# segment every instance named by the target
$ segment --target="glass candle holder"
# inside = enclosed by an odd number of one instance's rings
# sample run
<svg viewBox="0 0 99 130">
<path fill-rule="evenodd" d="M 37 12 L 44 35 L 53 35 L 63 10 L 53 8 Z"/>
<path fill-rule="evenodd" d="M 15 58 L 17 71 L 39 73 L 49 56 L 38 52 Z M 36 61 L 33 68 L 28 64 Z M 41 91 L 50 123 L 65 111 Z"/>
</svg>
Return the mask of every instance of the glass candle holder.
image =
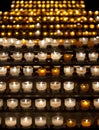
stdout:
<svg viewBox="0 0 99 130">
<path fill-rule="evenodd" d="M 0 92 L 4 92 L 6 89 L 6 82 L 2 82 L 1 80 L 0 85 Z"/>
<path fill-rule="evenodd" d="M 21 87 L 20 82 L 16 81 L 13 81 L 9 83 L 9 88 L 11 92 L 18 92 L 20 89 L 20 85 Z"/>
<path fill-rule="evenodd" d="M 66 125 L 68 128 L 72 128 L 76 127 L 77 123 L 76 119 L 74 119 L 70 118 L 66 120 Z"/>
<path fill-rule="evenodd" d="M 89 110 L 90 108 L 90 100 L 81 100 L 80 102 L 81 110 Z"/>
<path fill-rule="evenodd" d="M 64 66 L 64 72 L 65 76 L 72 76 L 74 72 L 74 68 L 71 66 Z"/>
<path fill-rule="evenodd" d="M 34 53 L 30 52 L 26 52 L 25 54 L 24 52 L 24 59 L 27 61 L 33 61 L 34 57 Z"/>
<path fill-rule="evenodd" d="M 7 107 L 11 109 L 16 109 L 14 108 L 18 107 L 18 99 L 12 98 L 11 99 L 7 99 Z"/>
<path fill-rule="evenodd" d="M 87 119 L 82 119 L 81 122 L 81 126 L 85 128 L 89 128 L 92 124 L 92 120 L 90 119 L 89 119 L 85 118 Z"/>
<path fill-rule="evenodd" d="M 20 123 L 22 127 L 30 127 L 32 124 L 32 117 L 28 116 L 24 116 L 20 118 Z"/>
<path fill-rule="evenodd" d="M 89 88 L 89 84 L 80 84 L 80 91 L 83 92 L 88 92 Z"/>
<path fill-rule="evenodd" d="M 74 86 L 74 82 L 70 81 L 67 81 L 63 83 L 63 87 L 66 92 L 73 92 Z"/>
<path fill-rule="evenodd" d="M 15 67 L 11 67 L 10 70 L 10 74 L 13 76 L 19 76 L 20 72 L 20 67 L 18 66 L 13 66 Z"/>
<path fill-rule="evenodd" d="M 54 61 L 59 61 L 62 56 L 60 52 L 59 52 L 53 51 L 55 52 L 51 52 L 51 59 Z"/>
<path fill-rule="evenodd" d="M 38 71 L 38 75 L 41 76 L 46 76 L 47 71 L 46 68 L 39 68 Z"/>
<path fill-rule="evenodd" d="M 67 62 L 71 61 L 71 60 L 73 56 L 73 54 L 64 54 L 63 57 L 64 57 L 64 61 Z"/>
<path fill-rule="evenodd" d="M 87 45 L 88 41 L 88 38 L 82 37 L 83 38 L 79 38 L 79 42 L 80 41 L 84 44 L 82 45 Z"/>
<path fill-rule="evenodd" d="M 40 62 L 41 61 L 45 61 L 47 58 L 47 53 L 43 52 L 39 52 L 37 55 L 37 56 Z"/>
<path fill-rule="evenodd" d="M 4 107 L 3 106 L 3 99 L 0 99 L 0 108 Z"/>
<path fill-rule="evenodd" d="M 99 66 L 92 66 L 90 69 L 92 76 L 99 76 Z"/>
<path fill-rule="evenodd" d="M 17 48 L 21 48 L 23 45 L 21 41 L 22 40 L 18 40 L 18 39 L 14 42 L 14 46 Z"/>
<path fill-rule="evenodd" d="M 26 46 L 29 48 L 33 48 L 35 44 L 34 41 L 35 40 L 30 39 L 26 41 Z"/>
<path fill-rule="evenodd" d="M 0 67 L 0 76 L 5 76 L 7 73 L 7 68 L 5 67 Z"/>
<path fill-rule="evenodd" d="M 50 87 L 53 92 L 59 91 L 61 88 L 61 82 L 57 81 L 54 81 L 50 82 Z"/>
<path fill-rule="evenodd" d="M 44 109 L 46 106 L 46 99 L 38 98 L 40 99 L 35 99 L 35 107 L 39 110 Z"/>
<path fill-rule="evenodd" d="M 63 120 L 64 120 L 62 116 L 53 116 L 52 119 L 52 125 L 58 127 L 62 126 L 63 124 Z"/>
<path fill-rule="evenodd" d="M 93 104 L 95 108 L 95 109 L 99 109 L 99 98 L 97 98 L 93 100 Z"/>
<path fill-rule="evenodd" d="M 85 66 L 81 67 L 83 66 L 77 66 L 76 68 L 76 72 L 78 76 L 84 76 L 86 73 L 86 67 Z"/>
<path fill-rule="evenodd" d="M 94 91 L 95 92 L 99 92 L 99 82 L 95 81 L 93 82 L 92 83 L 92 87 Z"/>
<path fill-rule="evenodd" d="M 25 76 L 32 76 L 33 72 L 33 67 L 31 66 L 24 66 L 23 68 L 23 72 Z"/>
<path fill-rule="evenodd" d="M 74 98 L 67 98 L 64 100 L 64 104 L 67 110 L 73 110 L 76 105 L 76 99 Z"/>
<path fill-rule="evenodd" d="M 20 105 L 23 109 L 27 109 L 31 107 L 32 103 L 31 99 L 25 98 L 20 100 Z"/>
<path fill-rule="evenodd" d="M 84 61 L 86 56 L 87 55 L 83 52 L 76 52 L 76 57 L 77 61 Z"/>
<path fill-rule="evenodd" d="M 98 57 L 98 53 L 96 52 L 92 52 L 88 53 L 89 60 L 92 61 L 97 61 Z"/>
<path fill-rule="evenodd" d="M 32 92 L 33 87 L 33 83 L 30 81 L 26 81 L 22 82 L 22 88 L 24 92 Z"/>
<path fill-rule="evenodd" d="M 60 44 L 59 43 L 57 39 L 52 39 L 51 41 L 51 45 L 52 47 L 56 47 Z"/>
<path fill-rule="evenodd" d="M 45 116 L 39 116 L 35 117 L 35 125 L 38 127 L 43 127 L 47 124 L 47 120 Z"/>
<path fill-rule="evenodd" d="M 5 61 L 8 60 L 9 57 L 7 52 L 0 52 L 0 59 L 1 61 Z"/>
<path fill-rule="evenodd" d="M 60 74 L 60 68 L 52 68 L 51 71 L 52 75 L 55 76 L 59 76 Z"/>
<path fill-rule="evenodd" d="M 40 48 L 46 48 L 48 44 L 47 43 L 45 39 L 41 40 L 40 39 L 39 44 Z"/>
<path fill-rule="evenodd" d="M 16 61 L 21 61 L 23 56 L 21 52 L 15 52 L 10 56 Z"/>
<path fill-rule="evenodd" d="M 9 117 L 11 116 L 5 118 L 5 125 L 8 127 L 15 127 L 17 124 L 17 118 L 15 117 Z"/>
<path fill-rule="evenodd" d="M 36 82 L 36 88 L 39 92 L 43 92 L 46 91 L 47 87 L 47 82 L 39 81 L 40 82 Z"/>
<path fill-rule="evenodd" d="M 52 109 L 56 109 L 60 107 L 61 107 L 61 99 L 57 98 L 53 98 L 51 99 L 50 100 L 50 105 Z"/>
</svg>

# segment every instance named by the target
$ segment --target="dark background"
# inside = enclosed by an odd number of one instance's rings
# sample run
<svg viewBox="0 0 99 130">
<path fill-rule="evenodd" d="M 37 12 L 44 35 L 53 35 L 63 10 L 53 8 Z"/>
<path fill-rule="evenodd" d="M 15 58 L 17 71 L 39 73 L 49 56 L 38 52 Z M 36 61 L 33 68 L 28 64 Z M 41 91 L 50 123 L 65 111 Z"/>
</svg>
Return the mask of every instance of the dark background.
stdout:
<svg viewBox="0 0 99 130">
<path fill-rule="evenodd" d="M 83 0 L 85 1 L 86 9 L 86 10 L 90 10 L 94 11 L 98 10 L 99 12 L 99 0 Z M 11 9 L 11 1 L 13 0 L 0 0 L 0 11 L 7 11 Z"/>
</svg>

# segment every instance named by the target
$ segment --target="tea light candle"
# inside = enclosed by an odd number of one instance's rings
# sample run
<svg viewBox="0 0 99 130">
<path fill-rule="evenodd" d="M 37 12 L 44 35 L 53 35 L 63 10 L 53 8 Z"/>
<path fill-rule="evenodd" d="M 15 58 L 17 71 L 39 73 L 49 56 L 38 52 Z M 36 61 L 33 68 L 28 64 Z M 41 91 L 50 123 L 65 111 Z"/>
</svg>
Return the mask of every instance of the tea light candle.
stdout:
<svg viewBox="0 0 99 130">
<path fill-rule="evenodd" d="M 33 61 L 34 57 L 34 53 L 30 52 L 26 52 L 25 54 L 24 52 L 24 57 L 26 61 Z"/>
<path fill-rule="evenodd" d="M 53 47 L 57 47 L 59 44 L 58 40 L 54 39 L 52 39 L 51 42 L 51 46 Z"/>
<path fill-rule="evenodd" d="M 67 118 L 66 123 L 67 127 L 72 128 L 76 127 L 77 124 L 76 119 L 70 119 L 72 118 L 68 119 Z"/>
<path fill-rule="evenodd" d="M 9 88 L 11 92 L 18 92 L 20 89 L 20 82 L 17 81 L 13 81 L 9 83 Z"/>
<path fill-rule="evenodd" d="M 37 116 L 39 117 L 35 117 L 35 125 L 38 127 L 43 127 L 47 124 L 47 120 L 45 116 Z"/>
<path fill-rule="evenodd" d="M 81 100 L 80 103 L 81 109 L 84 110 L 89 110 L 90 106 L 90 100 Z"/>
<path fill-rule="evenodd" d="M 6 117 L 5 120 L 5 125 L 8 127 L 14 127 L 17 123 L 17 118 L 15 117 Z"/>
<path fill-rule="evenodd" d="M 86 56 L 87 55 L 83 52 L 76 52 L 76 57 L 77 61 L 84 61 Z"/>
<path fill-rule="evenodd" d="M 2 82 L 1 80 L 0 85 L 0 92 L 4 92 L 6 89 L 6 82 Z"/>
<path fill-rule="evenodd" d="M 46 106 L 46 99 L 44 99 L 38 98 L 40 99 L 35 99 L 35 107 L 38 109 L 44 109 Z"/>
<path fill-rule="evenodd" d="M 90 69 L 92 76 L 98 76 L 99 74 L 99 66 L 92 66 Z"/>
<path fill-rule="evenodd" d="M 92 82 L 92 87 L 95 92 L 99 92 L 99 82 L 95 81 L 96 82 Z"/>
<path fill-rule="evenodd" d="M 21 117 L 20 122 L 21 126 L 24 127 L 28 127 L 32 125 L 32 117 L 28 116 L 23 116 L 25 117 Z"/>
<path fill-rule="evenodd" d="M 80 91 L 83 92 L 88 92 L 89 88 L 89 84 L 80 84 Z"/>
<path fill-rule="evenodd" d="M 53 116 L 52 119 L 52 125 L 53 125 L 57 127 L 58 127 L 63 125 L 63 117 L 61 116 Z"/>
<path fill-rule="evenodd" d="M 58 68 L 52 68 L 51 71 L 53 76 L 59 76 L 60 74 L 60 69 Z"/>
<path fill-rule="evenodd" d="M 20 102 L 20 106 L 24 109 L 29 109 L 27 108 L 31 107 L 32 103 L 31 99 L 25 98 L 26 99 L 21 99 Z"/>
<path fill-rule="evenodd" d="M 65 54 L 63 55 L 64 59 L 65 62 L 71 61 L 71 60 L 73 56 L 73 54 Z"/>
<path fill-rule="evenodd" d="M 26 45 L 29 49 L 30 48 L 34 47 L 35 43 L 34 44 L 34 40 L 30 39 L 26 41 Z"/>
<path fill-rule="evenodd" d="M 41 92 L 46 90 L 47 88 L 47 82 L 39 81 L 41 82 L 36 82 L 36 89 Z"/>
<path fill-rule="evenodd" d="M 58 61 L 61 57 L 62 56 L 60 52 L 57 52 L 55 51 L 51 53 L 51 59 L 54 61 Z"/>
<path fill-rule="evenodd" d="M 76 106 L 76 99 L 72 98 L 67 98 L 64 100 L 64 104 L 67 110 L 71 110 L 75 108 L 74 107 Z"/>
<path fill-rule="evenodd" d="M 21 48 L 23 44 L 22 44 L 21 40 L 18 40 L 18 39 L 14 42 L 14 46 L 17 48 Z"/>
<path fill-rule="evenodd" d="M 92 123 L 91 119 L 82 119 L 81 122 L 82 127 L 87 128 L 89 128 L 92 124 Z"/>
<path fill-rule="evenodd" d="M 7 73 L 7 68 L 5 67 L 0 67 L 0 76 L 5 76 Z"/>
<path fill-rule="evenodd" d="M 82 45 L 86 45 L 88 42 L 88 38 L 82 37 L 83 38 L 79 38 L 79 42 L 80 41 L 84 44 Z"/>
<path fill-rule="evenodd" d="M 9 57 L 7 52 L 1 52 L 0 55 L 0 60 L 2 61 L 6 61 Z"/>
<path fill-rule="evenodd" d="M 96 16 L 95 20 L 98 22 L 99 22 L 99 16 Z"/>
<path fill-rule="evenodd" d="M 74 68 L 71 66 L 64 66 L 64 72 L 65 76 L 72 76 L 74 72 Z"/>
<path fill-rule="evenodd" d="M 56 108 L 55 109 L 60 107 L 61 105 L 61 99 L 57 98 L 54 98 L 50 99 L 50 105 L 52 108 Z"/>
<path fill-rule="evenodd" d="M 35 31 L 35 35 L 38 36 L 41 34 L 40 30 L 36 30 L 38 31 Z"/>
<path fill-rule="evenodd" d="M 42 39 L 44 40 L 40 40 L 39 43 L 40 48 L 46 48 L 47 47 L 47 43 L 46 40 Z"/>
<path fill-rule="evenodd" d="M 33 71 L 33 67 L 31 66 L 24 66 L 23 68 L 23 72 L 25 76 L 32 76 Z"/>
<path fill-rule="evenodd" d="M 54 82 L 50 82 L 50 87 L 52 91 L 59 91 L 61 88 L 61 82 L 57 81 L 52 81 Z"/>
<path fill-rule="evenodd" d="M 74 88 L 74 82 L 68 81 L 67 81 L 63 83 L 63 87 L 66 92 L 72 92 Z"/>
<path fill-rule="evenodd" d="M 11 57 L 16 61 L 18 61 L 22 60 L 22 58 L 23 56 L 21 52 L 14 52 Z"/>
<path fill-rule="evenodd" d="M 46 72 L 47 74 L 46 68 L 39 68 L 38 71 L 38 75 L 41 76 L 46 76 Z"/>
<path fill-rule="evenodd" d="M 24 92 L 31 92 L 33 88 L 33 83 L 30 81 L 26 81 L 22 82 L 22 88 Z"/>
<path fill-rule="evenodd" d="M 37 55 L 37 56 L 39 60 L 39 61 L 43 61 L 47 59 L 47 53 L 43 52 L 39 52 Z"/>
<path fill-rule="evenodd" d="M 4 107 L 3 106 L 3 99 L 0 99 L 0 108 Z"/>
<path fill-rule="evenodd" d="M 10 74 L 13 76 L 19 76 L 20 72 L 20 67 L 16 66 L 12 67 L 10 69 Z"/>
<path fill-rule="evenodd" d="M 77 66 L 76 69 L 76 73 L 80 76 L 82 76 L 86 74 L 86 67 L 85 66 L 81 67 L 83 66 Z"/>
<path fill-rule="evenodd" d="M 95 108 L 95 109 L 99 109 L 99 98 L 93 100 L 93 104 Z"/>
<path fill-rule="evenodd" d="M 38 29 L 42 26 L 41 25 L 40 23 L 36 23 L 35 27 Z"/>
<path fill-rule="evenodd" d="M 11 109 L 15 109 L 18 105 L 18 99 L 12 98 L 11 99 L 7 99 L 7 107 Z"/>
<path fill-rule="evenodd" d="M 98 53 L 96 52 L 90 52 L 88 55 L 90 61 L 97 61 L 98 57 Z"/>
</svg>

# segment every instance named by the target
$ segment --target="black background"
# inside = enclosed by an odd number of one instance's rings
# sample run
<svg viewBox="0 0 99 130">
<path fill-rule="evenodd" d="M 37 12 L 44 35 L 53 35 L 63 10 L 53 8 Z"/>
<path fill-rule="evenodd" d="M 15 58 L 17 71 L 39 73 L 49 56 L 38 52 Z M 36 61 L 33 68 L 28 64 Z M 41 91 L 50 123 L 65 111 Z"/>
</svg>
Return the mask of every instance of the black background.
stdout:
<svg viewBox="0 0 99 130">
<path fill-rule="evenodd" d="M 94 11 L 99 10 L 99 0 L 84 0 L 85 2 L 86 10 L 90 10 Z M 0 0 L 0 11 L 6 11 L 11 9 L 11 1 L 13 0 Z"/>
</svg>

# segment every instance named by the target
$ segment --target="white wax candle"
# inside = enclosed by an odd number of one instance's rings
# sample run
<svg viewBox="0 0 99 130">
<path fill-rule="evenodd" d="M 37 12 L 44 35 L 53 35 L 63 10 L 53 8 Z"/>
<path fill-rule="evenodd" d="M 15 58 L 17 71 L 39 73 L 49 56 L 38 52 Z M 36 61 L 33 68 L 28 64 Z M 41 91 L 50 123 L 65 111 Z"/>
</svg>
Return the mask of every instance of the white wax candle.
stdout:
<svg viewBox="0 0 99 130">
<path fill-rule="evenodd" d="M 76 59 L 79 61 L 84 61 L 85 59 L 86 54 L 83 52 L 77 52 L 76 55 Z"/>
<path fill-rule="evenodd" d="M 34 47 L 35 43 L 33 42 L 35 41 L 30 39 L 26 41 L 26 46 L 30 48 L 33 47 Z"/>
<path fill-rule="evenodd" d="M 24 92 L 31 92 L 33 88 L 33 83 L 29 81 L 26 81 L 22 82 L 22 88 Z"/>
<path fill-rule="evenodd" d="M 20 89 L 20 82 L 14 81 L 13 81 L 9 83 L 9 88 L 11 92 L 18 92 Z"/>
<path fill-rule="evenodd" d="M 39 36 L 41 34 L 40 30 L 37 30 L 35 33 L 36 36 Z"/>
<path fill-rule="evenodd" d="M 74 68 L 71 66 L 64 66 L 64 72 L 65 76 L 72 76 L 74 71 Z"/>
<path fill-rule="evenodd" d="M 62 56 L 60 52 L 57 52 L 55 51 L 51 53 L 51 59 L 57 61 L 62 57 L 60 56 Z"/>
<path fill-rule="evenodd" d="M 91 69 L 91 72 L 92 76 L 98 76 L 99 74 L 99 66 L 93 66 L 89 69 Z"/>
<path fill-rule="evenodd" d="M 28 116 L 24 117 L 21 117 L 20 122 L 20 124 L 24 127 L 28 127 L 32 125 L 32 117 Z"/>
<path fill-rule="evenodd" d="M 95 81 L 96 82 L 92 82 L 92 87 L 95 92 L 99 92 L 99 82 Z"/>
<path fill-rule="evenodd" d="M 6 82 L 2 82 L 1 80 L 0 85 L 0 92 L 4 92 L 6 89 Z"/>
<path fill-rule="evenodd" d="M 6 117 L 5 120 L 5 125 L 8 127 L 14 127 L 17 123 L 17 118 L 15 117 Z"/>
<path fill-rule="evenodd" d="M 46 48 L 48 44 L 47 44 L 46 40 L 40 40 L 39 43 L 40 48 Z"/>
<path fill-rule="evenodd" d="M 24 66 L 23 68 L 23 72 L 25 76 L 32 76 L 33 71 L 33 67 L 31 66 Z"/>
<path fill-rule="evenodd" d="M 0 76 L 5 76 L 7 72 L 7 68 L 5 67 L 0 67 Z"/>
<path fill-rule="evenodd" d="M 98 58 L 98 53 L 96 52 L 91 52 L 88 54 L 90 61 L 96 61 Z"/>
<path fill-rule="evenodd" d="M 88 42 L 88 38 L 82 37 L 83 38 L 79 38 L 79 42 L 80 41 L 84 44 L 82 45 L 86 45 Z"/>
<path fill-rule="evenodd" d="M 10 74 L 13 76 L 18 76 L 20 72 L 20 67 L 14 66 L 15 67 L 11 67 L 10 70 Z"/>
<path fill-rule="evenodd" d="M 37 116 L 39 117 L 35 117 L 35 125 L 39 127 L 42 127 L 46 125 L 47 121 L 46 117 L 44 116 Z"/>
<path fill-rule="evenodd" d="M 24 55 L 25 60 L 28 61 L 33 61 L 34 57 L 34 53 L 30 52 L 26 52 Z"/>
<path fill-rule="evenodd" d="M 21 48 L 23 44 L 22 44 L 21 40 L 17 40 L 14 42 L 14 46 L 17 48 Z"/>
<path fill-rule="evenodd" d="M 63 124 L 63 117 L 61 116 L 53 116 L 52 119 L 52 125 L 56 126 L 59 127 L 57 126 L 62 126 Z"/>
<path fill-rule="evenodd" d="M 26 99 L 21 99 L 20 101 L 20 105 L 23 109 L 27 109 L 27 108 L 31 107 L 32 103 L 31 99 L 28 99 L 24 98 Z"/>
<path fill-rule="evenodd" d="M 82 66 L 77 66 L 76 68 L 76 72 L 79 76 L 87 74 L 86 73 L 86 67 L 85 66 L 81 67 Z"/>
<path fill-rule="evenodd" d="M 9 107 L 11 109 L 15 109 L 18 105 L 18 99 L 12 98 L 11 99 L 7 99 L 7 107 Z"/>
<path fill-rule="evenodd" d="M 74 82 L 68 81 L 67 81 L 63 83 L 64 90 L 68 92 L 71 92 L 74 88 Z"/>
<path fill-rule="evenodd" d="M 14 52 L 12 56 L 13 59 L 17 61 L 20 61 L 21 60 L 23 55 L 22 54 L 21 52 Z"/>
<path fill-rule="evenodd" d="M 37 55 L 38 59 L 41 61 L 43 61 L 47 59 L 47 53 L 43 52 L 39 52 Z"/>
<path fill-rule="evenodd" d="M 8 58 L 8 53 L 6 52 L 1 52 L 0 55 L 0 60 L 3 61 L 7 60 Z"/>
<path fill-rule="evenodd" d="M 99 109 L 99 98 L 95 99 L 94 98 L 93 102 L 95 109 Z"/>
<path fill-rule="evenodd" d="M 46 99 L 35 99 L 35 105 L 37 109 L 44 109 L 46 106 Z"/>
<path fill-rule="evenodd" d="M 47 88 L 47 82 L 46 82 L 40 81 L 42 82 L 36 82 L 36 89 L 39 91 L 45 91 Z"/>
<path fill-rule="evenodd" d="M 74 108 L 76 105 L 76 99 L 72 98 L 67 98 L 64 100 L 64 104 L 65 106 L 68 110 Z"/>
<path fill-rule="evenodd" d="M 54 99 L 50 99 L 50 106 L 53 108 L 59 108 L 61 105 L 61 99 L 57 98 L 52 98 Z"/>
<path fill-rule="evenodd" d="M 61 82 L 55 81 L 54 81 L 50 83 L 50 88 L 53 90 L 51 91 L 55 91 L 60 90 L 61 86 Z"/>
</svg>

